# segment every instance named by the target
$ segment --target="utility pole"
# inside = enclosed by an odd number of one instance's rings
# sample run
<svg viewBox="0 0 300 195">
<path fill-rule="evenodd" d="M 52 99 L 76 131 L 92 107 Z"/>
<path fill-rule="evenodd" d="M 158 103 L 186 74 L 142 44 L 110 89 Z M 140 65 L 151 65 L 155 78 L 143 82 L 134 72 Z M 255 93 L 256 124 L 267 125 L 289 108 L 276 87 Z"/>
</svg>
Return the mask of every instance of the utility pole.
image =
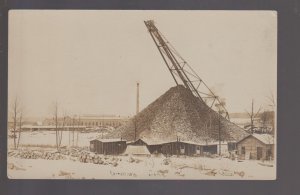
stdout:
<svg viewBox="0 0 300 195">
<path fill-rule="evenodd" d="M 137 82 L 136 95 L 136 116 L 139 112 L 139 82 Z M 135 115 L 133 119 L 134 125 L 134 139 L 136 142 L 137 136 L 137 119 Z"/>
<path fill-rule="evenodd" d="M 253 113 L 253 107 L 254 103 L 252 98 L 251 114 L 251 134 L 253 134 L 253 132 L 254 126 L 253 128 L 254 124 Z"/>
<path fill-rule="evenodd" d="M 136 94 L 136 114 L 140 113 L 139 112 L 139 82 L 137 82 L 137 86 L 136 86 L 137 88 L 136 91 L 137 89 Z"/>
<path fill-rule="evenodd" d="M 70 130 L 71 132 L 71 125 L 70 122 L 68 126 L 69 138 L 69 148 L 71 144 L 71 137 L 70 139 L 71 134 Z"/>
<path fill-rule="evenodd" d="M 221 155 L 221 110 L 219 109 L 218 121 L 219 125 L 218 123 L 219 129 L 219 155 Z"/>
<path fill-rule="evenodd" d="M 133 119 L 134 123 L 134 141 L 136 141 L 137 135 L 137 123 L 136 125 L 137 121 L 135 116 Z"/>
</svg>

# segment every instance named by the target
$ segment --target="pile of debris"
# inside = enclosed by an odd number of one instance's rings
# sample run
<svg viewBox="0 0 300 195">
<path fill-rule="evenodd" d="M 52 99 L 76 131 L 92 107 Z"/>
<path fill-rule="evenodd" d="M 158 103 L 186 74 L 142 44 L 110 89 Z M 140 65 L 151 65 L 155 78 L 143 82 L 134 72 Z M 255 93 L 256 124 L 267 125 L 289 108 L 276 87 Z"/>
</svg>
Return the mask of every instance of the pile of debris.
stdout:
<svg viewBox="0 0 300 195">
<path fill-rule="evenodd" d="M 126 124 L 115 131 L 114 134 L 108 135 L 108 137 L 121 137 L 129 141 L 135 139 L 135 132 L 138 138 L 145 138 L 158 141 L 175 140 L 178 138 L 182 140 L 186 140 L 196 142 L 215 141 L 219 139 L 219 120 L 221 125 L 221 139 L 225 141 L 236 141 L 245 137 L 249 134 L 240 127 L 224 118 L 213 110 L 203 101 L 194 96 L 191 91 L 181 85 L 179 85 L 170 89 L 164 94 L 139 113 Z"/>
<path fill-rule="evenodd" d="M 84 150 L 85 152 L 85 149 L 81 148 L 63 148 L 65 149 L 61 149 L 60 152 L 61 154 L 73 157 L 79 157 Z"/>
<path fill-rule="evenodd" d="M 65 160 L 66 158 L 66 156 L 57 152 L 50 151 L 28 150 L 18 150 L 16 151 L 12 151 L 8 153 L 9 158 L 10 157 L 14 157 L 24 159 L 37 159 L 54 160 Z"/>
<path fill-rule="evenodd" d="M 122 161 L 122 159 L 115 157 L 110 157 L 96 154 L 87 152 L 82 152 L 78 158 L 80 162 L 87 163 L 99 164 L 104 165 L 111 165 L 115 167 L 117 166 L 119 161 Z"/>
</svg>

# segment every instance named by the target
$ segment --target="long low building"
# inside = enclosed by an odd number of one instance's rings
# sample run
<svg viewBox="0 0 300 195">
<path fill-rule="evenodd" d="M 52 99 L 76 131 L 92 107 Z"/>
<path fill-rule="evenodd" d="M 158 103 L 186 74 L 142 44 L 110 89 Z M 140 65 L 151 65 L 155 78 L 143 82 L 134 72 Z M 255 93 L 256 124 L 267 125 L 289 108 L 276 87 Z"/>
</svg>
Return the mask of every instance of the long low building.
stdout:
<svg viewBox="0 0 300 195">
<path fill-rule="evenodd" d="M 61 127 L 63 123 L 68 126 L 78 125 L 82 126 L 86 126 L 87 128 L 96 127 L 106 127 L 104 126 L 118 127 L 126 123 L 130 118 L 131 117 L 125 116 L 105 115 L 81 115 L 83 116 L 69 117 L 61 118 L 63 117 L 58 118 L 58 123 Z M 48 118 L 43 121 L 43 125 L 55 125 L 55 121 L 51 118 Z"/>
<path fill-rule="evenodd" d="M 188 155 L 186 156 L 204 155 L 205 153 L 216 154 L 218 153 L 218 143 L 214 142 L 204 143 L 196 143 L 196 142 L 180 140 L 180 139 L 176 140 L 160 141 L 161 142 L 151 140 L 143 139 L 138 139 L 137 141 L 133 142 L 127 142 L 127 145 L 146 145 L 150 153 L 161 153 L 165 155 Z"/>
<path fill-rule="evenodd" d="M 217 142 L 206 142 L 200 143 L 189 141 L 184 141 L 179 139 L 175 140 L 156 141 L 143 139 L 139 139 L 135 141 L 127 141 L 127 142 L 123 139 L 95 139 L 90 141 L 90 151 L 100 154 L 108 154 L 112 155 L 121 154 L 134 154 L 139 155 L 143 154 L 145 155 L 152 154 L 156 154 L 160 153 L 166 155 L 177 155 L 198 156 L 202 156 L 206 154 L 218 154 L 219 146 Z M 228 143 L 222 142 L 222 146 L 228 150 Z M 126 152 L 127 148 L 129 150 Z"/>
<path fill-rule="evenodd" d="M 23 125 L 22 127 L 22 131 L 31 131 L 48 130 L 55 130 L 56 128 L 56 126 L 54 125 Z M 86 130 L 86 126 L 67 126 L 61 127 L 63 126 L 58 126 L 58 129 L 62 130 L 60 129 L 64 128 L 62 129 L 66 131 L 72 130 L 77 131 L 82 131 Z"/>
</svg>

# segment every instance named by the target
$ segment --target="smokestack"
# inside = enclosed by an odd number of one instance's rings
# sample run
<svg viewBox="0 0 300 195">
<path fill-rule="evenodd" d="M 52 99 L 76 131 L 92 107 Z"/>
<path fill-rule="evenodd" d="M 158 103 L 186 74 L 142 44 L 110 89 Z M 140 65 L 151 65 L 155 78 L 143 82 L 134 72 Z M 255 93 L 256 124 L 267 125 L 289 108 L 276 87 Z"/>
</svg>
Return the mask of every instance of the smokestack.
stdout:
<svg viewBox="0 0 300 195">
<path fill-rule="evenodd" d="M 136 101 L 136 114 L 140 113 L 139 112 L 139 82 L 137 82 L 137 88 Z"/>
</svg>

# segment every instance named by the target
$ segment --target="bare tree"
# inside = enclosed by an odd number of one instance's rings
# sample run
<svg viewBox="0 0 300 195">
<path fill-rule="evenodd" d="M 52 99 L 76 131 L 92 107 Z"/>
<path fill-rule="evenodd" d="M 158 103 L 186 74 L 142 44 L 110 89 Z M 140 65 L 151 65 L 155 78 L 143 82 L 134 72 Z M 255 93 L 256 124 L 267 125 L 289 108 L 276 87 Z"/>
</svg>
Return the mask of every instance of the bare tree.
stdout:
<svg viewBox="0 0 300 195">
<path fill-rule="evenodd" d="M 21 137 L 22 128 L 23 122 L 23 113 L 21 109 L 20 111 L 20 112 L 19 116 L 20 114 L 19 119 L 19 131 L 17 144 L 16 148 L 20 147 L 19 146 L 20 141 Z"/>
<path fill-rule="evenodd" d="M 272 109 L 273 110 L 274 110 L 276 106 L 276 102 L 273 92 L 272 93 L 271 91 L 270 96 L 267 96 L 268 102 L 269 100 L 269 105 Z"/>
<path fill-rule="evenodd" d="M 23 111 L 18 100 L 18 98 L 15 98 L 12 106 L 12 110 L 13 128 L 13 133 L 14 145 L 14 149 L 17 149 L 19 146 L 21 136 L 23 121 Z M 18 130 L 18 136 L 16 133 Z"/>
<path fill-rule="evenodd" d="M 246 111 L 250 118 L 251 128 L 250 133 L 253 134 L 254 132 L 254 120 L 258 115 L 261 109 L 261 107 L 258 109 L 256 113 L 254 113 L 254 100 L 252 99 L 251 113 L 250 113 L 247 111 Z"/>
<path fill-rule="evenodd" d="M 276 104 L 276 100 L 272 91 L 270 94 L 270 96 L 267 96 L 268 102 L 269 100 L 269 106 L 271 107 L 271 111 L 273 112 L 272 116 L 273 115 L 271 119 L 272 121 L 272 132 L 274 135 L 275 129 L 275 114 Z"/>
<path fill-rule="evenodd" d="M 59 107 L 57 102 L 56 101 L 54 105 L 53 120 L 55 125 L 56 141 L 56 147 L 59 152 L 61 145 L 63 136 L 63 132 L 65 128 L 67 121 L 67 117 L 66 112 L 64 112 L 62 117 L 59 116 Z"/>
<path fill-rule="evenodd" d="M 60 146 L 60 141 L 61 139 L 59 127 L 59 118 L 58 107 L 58 103 L 56 102 L 55 101 L 54 108 L 53 118 L 55 126 L 56 140 L 56 147 L 59 152 Z"/>
<path fill-rule="evenodd" d="M 18 109 L 19 109 L 18 106 L 18 100 L 16 97 L 13 104 L 13 133 L 14 145 L 14 149 L 17 149 L 16 137 L 17 123 Z"/>
<path fill-rule="evenodd" d="M 78 118 L 78 126 L 77 131 L 76 142 L 76 146 L 78 146 L 79 134 L 81 122 L 80 118 L 80 114 Z"/>
<path fill-rule="evenodd" d="M 62 125 L 60 129 L 59 140 L 59 148 L 61 145 L 62 138 L 63 136 L 63 132 L 65 128 L 66 121 L 67 117 L 65 113 L 64 113 L 62 121 Z"/>
<path fill-rule="evenodd" d="M 76 116 L 73 116 L 72 121 L 72 146 L 74 146 L 74 135 L 75 131 L 74 133 L 76 122 Z"/>
<path fill-rule="evenodd" d="M 268 112 L 266 111 L 262 112 L 260 115 L 260 119 L 262 126 L 264 130 L 267 128 L 268 118 Z"/>
</svg>

